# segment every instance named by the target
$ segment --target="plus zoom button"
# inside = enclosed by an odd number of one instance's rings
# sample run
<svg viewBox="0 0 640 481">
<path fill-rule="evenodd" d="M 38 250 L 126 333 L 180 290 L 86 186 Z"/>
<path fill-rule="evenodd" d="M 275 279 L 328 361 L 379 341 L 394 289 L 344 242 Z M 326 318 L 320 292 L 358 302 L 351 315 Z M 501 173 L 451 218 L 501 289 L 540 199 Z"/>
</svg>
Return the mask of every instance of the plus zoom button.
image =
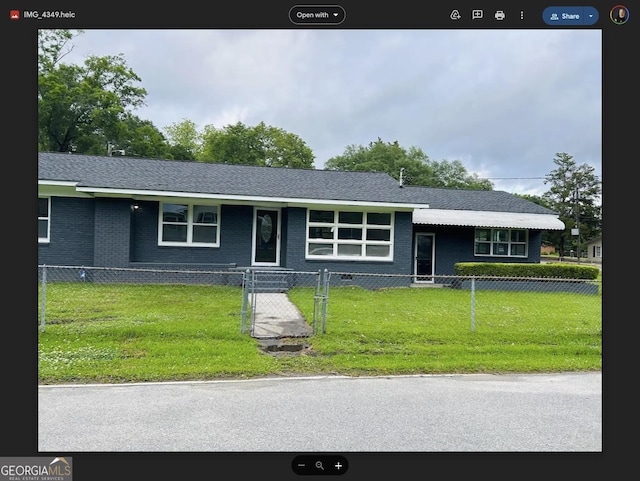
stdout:
<svg viewBox="0 0 640 481">
<path fill-rule="evenodd" d="M 346 14 L 345 10 L 341 6 L 335 5 L 314 5 L 310 6 L 300 5 L 295 5 L 289 12 L 290 21 L 295 24 L 302 25 L 336 25 L 341 23 L 345 20 Z"/>
<path fill-rule="evenodd" d="M 343 475 L 348 469 L 348 463 L 345 457 L 340 455 L 299 455 L 294 458 L 292 462 L 292 469 L 296 475 Z"/>
</svg>

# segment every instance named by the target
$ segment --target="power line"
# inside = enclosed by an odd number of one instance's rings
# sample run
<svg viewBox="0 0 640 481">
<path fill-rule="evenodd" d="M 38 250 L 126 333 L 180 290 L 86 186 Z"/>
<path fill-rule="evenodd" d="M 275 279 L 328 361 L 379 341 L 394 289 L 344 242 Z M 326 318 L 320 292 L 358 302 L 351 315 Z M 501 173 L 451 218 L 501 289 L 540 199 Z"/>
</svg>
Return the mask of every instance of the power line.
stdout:
<svg viewBox="0 0 640 481">
<path fill-rule="evenodd" d="M 546 179 L 546 177 L 494 177 L 492 178 L 485 178 L 483 179 L 490 180 L 535 180 Z"/>
</svg>

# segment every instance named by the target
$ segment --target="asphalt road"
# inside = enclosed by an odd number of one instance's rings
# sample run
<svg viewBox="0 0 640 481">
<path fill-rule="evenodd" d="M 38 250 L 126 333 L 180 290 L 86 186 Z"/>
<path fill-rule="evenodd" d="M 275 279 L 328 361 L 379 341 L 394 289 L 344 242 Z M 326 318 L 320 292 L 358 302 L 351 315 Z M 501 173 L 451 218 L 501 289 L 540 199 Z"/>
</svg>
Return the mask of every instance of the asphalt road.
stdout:
<svg viewBox="0 0 640 481">
<path fill-rule="evenodd" d="M 603 451 L 602 422 L 602 373 L 594 372 L 521 375 L 445 375 L 370 377 L 318 377 L 141 384 L 38 386 L 38 451 L 45 452 L 290 452 L 307 453 L 330 452 L 599 452 Z"/>
</svg>

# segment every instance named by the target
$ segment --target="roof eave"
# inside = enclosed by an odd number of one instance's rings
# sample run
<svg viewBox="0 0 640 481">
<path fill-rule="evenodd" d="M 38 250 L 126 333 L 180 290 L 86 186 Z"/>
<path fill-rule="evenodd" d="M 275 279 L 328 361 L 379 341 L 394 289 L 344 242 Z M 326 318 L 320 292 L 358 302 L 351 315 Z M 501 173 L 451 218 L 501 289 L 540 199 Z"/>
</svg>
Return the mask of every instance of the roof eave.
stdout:
<svg viewBox="0 0 640 481">
<path fill-rule="evenodd" d="M 428 204 L 420 204 L 400 202 L 384 202 L 343 199 L 317 199 L 307 198 L 255 196 L 192 192 L 156 191 L 133 189 L 120 189 L 78 186 L 75 188 L 79 192 L 96 196 L 146 199 L 161 198 L 181 198 L 226 201 L 242 204 L 263 203 L 273 203 L 290 206 L 327 205 L 390 208 L 397 210 L 413 211 L 415 209 L 429 209 Z"/>
</svg>

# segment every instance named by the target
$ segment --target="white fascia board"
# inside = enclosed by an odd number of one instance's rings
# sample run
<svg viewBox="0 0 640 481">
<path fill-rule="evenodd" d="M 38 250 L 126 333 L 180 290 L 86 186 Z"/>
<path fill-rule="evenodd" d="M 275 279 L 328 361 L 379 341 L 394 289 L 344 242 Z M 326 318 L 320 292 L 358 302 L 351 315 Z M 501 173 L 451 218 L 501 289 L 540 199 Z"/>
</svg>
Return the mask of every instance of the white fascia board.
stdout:
<svg viewBox="0 0 640 481">
<path fill-rule="evenodd" d="M 141 200 L 146 199 L 171 198 L 181 198 L 224 201 L 242 204 L 253 204 L 261 203 L 275 205 L 289 206 L 331 205 L 386 208 L 411 211 L 418 208 L 424 209 L 428 208 L 428 204 L 399 203 L 322 199 L 284 198 L 257 196 L 247 196 L 220 194 L 213 194 L 186 192 L 152 191 L 147 191 L 127 189 L 116 189 L 85 187 L 78 187 L 77 191 L 95 195 L 99 194 L 106 197 L 120 197 L 135 198 Z"/>
<path fill-rule="evenodd" d="M 38 180 L 38 194 L 42 196 L 55 196 L 66 197 L 89 198 L 93 197 L 92 195 L 78 191 L 76 187 L 78 183 L 65 181 L 54 181 Z"/>
</svg>

